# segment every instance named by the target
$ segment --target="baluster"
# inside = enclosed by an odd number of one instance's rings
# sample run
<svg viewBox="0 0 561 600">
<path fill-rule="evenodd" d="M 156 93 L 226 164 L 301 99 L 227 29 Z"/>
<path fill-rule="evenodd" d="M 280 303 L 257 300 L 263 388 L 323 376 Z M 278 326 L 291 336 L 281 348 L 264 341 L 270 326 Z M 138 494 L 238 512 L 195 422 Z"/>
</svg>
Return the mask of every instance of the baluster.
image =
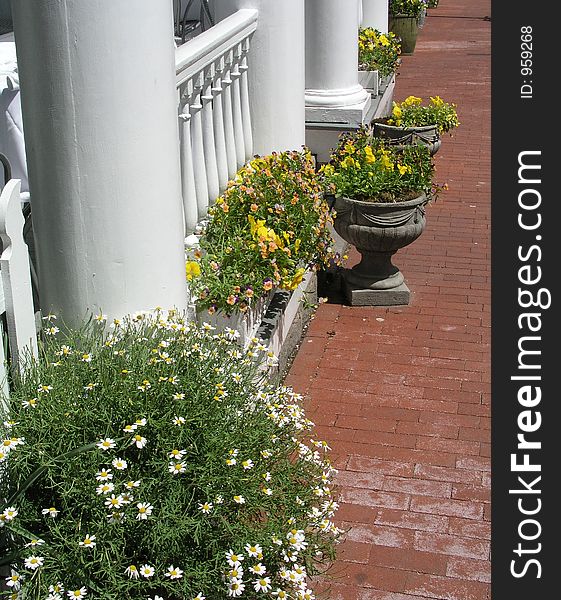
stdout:
<svg viewBox="0 0 561 600">
<path fill-rule="evenodd" d="M 239 43 L 234 51 L 234 59 L 231 71 L 231 76 L 233 81 L 232 86 L 232 106 L 234 129 L 234 135 L 236 151 L 236 159 L 238 168 L 242 166 L 245 162 L 245 150 L 241 98 L 240 83 L 241 73 L 239 69 L 240 63 L 240 57 L 241 53 Z"/>
<path fill-rule="evenodd" d="M 224 130 L 225 134 L 226 149 L 228 165 L 228 173 L 229 179 L 233 179 L 237 171 L 237 165 L 235 141 L 232 101 L 232 89 L 231 68 L 233 61 L 233 51 L 230 51 L 225 59 L 225 69 L 222 81 L 223 91 L 224 89 L 223 98 Z"/>
<path fill-rule="evenodd" d="M 201 97 L 203 105 L 202 114 L 204 157 L 205 155 L 208 189 L 208 205 L 213 204 L 220 194 L 215 141 L 213 119 L 213 99 L 212 90 L 214 70 L 213 64 L 205 70 L 203 90 Z"/>
<path fill-rule="evenodd" d="M 195 185 L 195 177 L 193 165 L 193 158 L 191 136 L 191 117 L 188 100 L 192 93 L 192 82 L 190 79 L 185 86 L 185 97 L 188 101 L 181 100 L 179 117 L 180 141 L 181 175 L 185 236 L 193 232 L 198 222 L 197 195 Z"/>
<path fill-rule="evenodd" d="M 203 106 L 200 99 L 202 87 L 202 82 L 203 74 L 199 72 L 194 83 L 193 93 L 189 102 L 189 106 L 191 117 L 191 128 L 192 156 L 195 186 L 197 199 L 198 219 L 202 219 L 207 215 L 208 205 L 208 188 L 204 150 L 203 138 L 202 115 Z"/>
<path fill-rule="evenodd" d="M 244 138 L 245 156 L 245 162 L 249 161 L 252 157 L 253 153 L 253 142 L 251 118 L 250 102 L 248 80 L 248 67 L 249 37 L 242 42 L 242 55 L 240 67 L 241 76 L 240 81 L 241 104 L 242 112 L 242 121 Z"/>
<path fill-rule="evenodd" d="M 222 75 L 224 71 L 224 57 L 221 57 L 218 62 L 218 72 L 215 77 L 212 92 L 214 98 L 213 103 L 214 132 L 215 138 L 216 156 L 220 194 L 225 190 L 228 182 L 228 164 L 224 124 L 223 103 L 223 90 L 221 80 Z"/>
</svg>

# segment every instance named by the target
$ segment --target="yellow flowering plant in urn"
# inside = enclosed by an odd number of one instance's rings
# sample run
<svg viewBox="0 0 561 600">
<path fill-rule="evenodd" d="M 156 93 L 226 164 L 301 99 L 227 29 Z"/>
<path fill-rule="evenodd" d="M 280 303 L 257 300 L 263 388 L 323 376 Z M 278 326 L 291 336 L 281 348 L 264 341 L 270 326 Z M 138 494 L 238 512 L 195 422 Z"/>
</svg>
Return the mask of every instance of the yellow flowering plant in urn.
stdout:
<svg viewBox="0 0 561 600">
<path fill-rule="evenodd" d="M 372 71 L 377 70 L 380 76 L 385 77 L 391 76 L 395 74 L 400 64 L 401 47 L 399 38 L 392 32 L 384 33 L 371 27 L 359 29 L 359 70 L 364 71 Z"/>
<path fill-rule="evenodd" d="M 426 221 L 425 206 L 436 198 L 442 187 L 433 183 L 434 165 L 430 151 L 425 145 L 389 145 L 386 140 L 374 136 L 371 127 L 362 127 L 356 131 L 342 134 L 328 164 L 320 168 L 327 194 L 334 195 L 334 228 L 344 240 L 355 246 L 362 256 L 361 263 L 343 272 L 347 297 L 352 304 L 408 304 L 409 291 L 403 287 L 404 281 L 403 275 L 391 260 L 393 254 L 419 237 L 424 229 Z"/>
<path fill-rule="evenodd" d="M 373 121 L 374 135 L 385 138 L 389 143 L 398 145 L 413 144 L 423 144 L 428 146 L 431 154 L 435 154 L 439 149 L 442 143 L 441 136 L 445 133 L 451 134 L 452 130 L 460 125 L 458 117 L 456 104 L 444 101 L 440 96 L 430 97 L 428 101 L 416 96 L 411 95 L 401 102 L 393 102 L 392 111 L 389 116 Z"/>
</svg>

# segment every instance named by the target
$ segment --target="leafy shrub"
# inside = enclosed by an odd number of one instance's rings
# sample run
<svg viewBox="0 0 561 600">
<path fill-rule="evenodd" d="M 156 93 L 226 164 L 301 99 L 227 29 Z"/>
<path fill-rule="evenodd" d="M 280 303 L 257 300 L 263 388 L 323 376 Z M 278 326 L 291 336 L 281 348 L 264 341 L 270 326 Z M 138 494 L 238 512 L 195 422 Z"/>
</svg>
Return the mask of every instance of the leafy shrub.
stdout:
<svg viewBox="0 0 561 600">
<path fill-rule="evenodd" d="M 331 520 L 337 507 L 330 482 L 335 471 L 328 460 L 326 444 L 310 438 L 312 424 L 304 415 L 299 396 L 289 388 L 272 386 L 264 380 L 262 362 L 273 360 L 255 339 L 245 351 L 236 342 L 237 332 L 228 329 L 217 335 L 207 323 L 201 329 L 175 313 L 158 311 L 152 315 L 142 313 L 116 323 L 110 332 L 97 322 L 63 336 L 51 322 L 39 362 L 29 365 L 9 402 L 9 412 L 2 427 L 3 497 L 9 500 L 0 510 L 0 523 L 5 534 L 4 563 L 12 566 L 7 595 L 23 592 L 25 599 L 147 600 L 178 600 L 269 597 L 279 589 L 289 592 L 291 598 L 311 598 L 306 577 L 329 563 L 339 531 Z"/>
</svg>

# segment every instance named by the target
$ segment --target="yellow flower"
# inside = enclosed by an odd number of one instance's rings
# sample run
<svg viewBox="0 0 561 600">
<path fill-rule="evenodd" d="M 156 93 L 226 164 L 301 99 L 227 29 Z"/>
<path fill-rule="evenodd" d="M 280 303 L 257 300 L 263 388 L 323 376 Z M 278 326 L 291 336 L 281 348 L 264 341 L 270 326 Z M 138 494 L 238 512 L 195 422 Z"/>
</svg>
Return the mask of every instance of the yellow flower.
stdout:
<svg viewBox="0 0 561 600">
<path fill-rule="evenodd" d="M 201 274 L 201 270 L 200 266 L 197 262 L 193 261 L 186 261 L 186 278 L 190 281 L 194 278 L 199 276 Z"/>
<path fill-rule="evenodd" d="M 347 168 L 355 166 L 355 161 L 351 156 L 347 156 L 341 163 L 341 165 L 343 168 Z M 357 165 L 359 164 L 357 163 L 356 163 Z"/>
<path fill-rule="evenodd" d="M 401 175 L 403 175 L 407 173 L 411 173 L 412 171 L 411 166 L 398 164 L 397 167 L 400 174 Z"/>
<path fill-rule="evenodd" d="M 367 146 L 364 148 L 366 160 L 367 163 L 372 163 L 376 161 L 376 157 L 374 155 L 371 146 Z"/>
<path fill-rule="evenodd" d="M 392 114 L 396 119 L 400 119 L 402 115 L 402 110 L 400 106 L 394 103 Z"/>
<path fill-rule="evenodd" d="M 389 46 L 389 41 L 387 37 L 383 34 L 379 36 L 379 42 L 380 42 L 382 46 Z"/>
<path fill-rule="evenodd" d="M 283 282 L 283 288 L 290 290 L 294 290 L 302 282 L 304 273 L 305 273 L 305 268 L 299 268 L 294 276 L 290 279 L 285 279 Z"/>
</svg>

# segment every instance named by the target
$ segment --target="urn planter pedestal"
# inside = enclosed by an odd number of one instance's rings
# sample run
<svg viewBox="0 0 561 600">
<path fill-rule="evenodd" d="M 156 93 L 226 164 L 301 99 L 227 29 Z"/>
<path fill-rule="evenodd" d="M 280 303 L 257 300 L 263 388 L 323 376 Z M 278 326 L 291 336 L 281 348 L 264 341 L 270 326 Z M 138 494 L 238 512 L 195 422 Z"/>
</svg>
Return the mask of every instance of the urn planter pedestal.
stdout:
<svg viewBox="0 0 561 600">
<path fill-rule="evenodd" d="M 350 304 L 354 306 L 367 305 L 407 305 L 410 300 L 410 291 L 399 268 L 392 263 L 392 257 L 397 251 L 413 242 L 421 235 L 426 226 L 425 206 L 429 200 L 422 193 L 419 197 L 401 202 L 392 203 L 382 202 L 367 202 L 341 197 L 335 199 L 334 208 L 336 212 L 334 227 L 337 233 L 346 241 L 356 247 L 362 258 L 358 265 L 343 271 L 344 293 Z"/>
</svg>

